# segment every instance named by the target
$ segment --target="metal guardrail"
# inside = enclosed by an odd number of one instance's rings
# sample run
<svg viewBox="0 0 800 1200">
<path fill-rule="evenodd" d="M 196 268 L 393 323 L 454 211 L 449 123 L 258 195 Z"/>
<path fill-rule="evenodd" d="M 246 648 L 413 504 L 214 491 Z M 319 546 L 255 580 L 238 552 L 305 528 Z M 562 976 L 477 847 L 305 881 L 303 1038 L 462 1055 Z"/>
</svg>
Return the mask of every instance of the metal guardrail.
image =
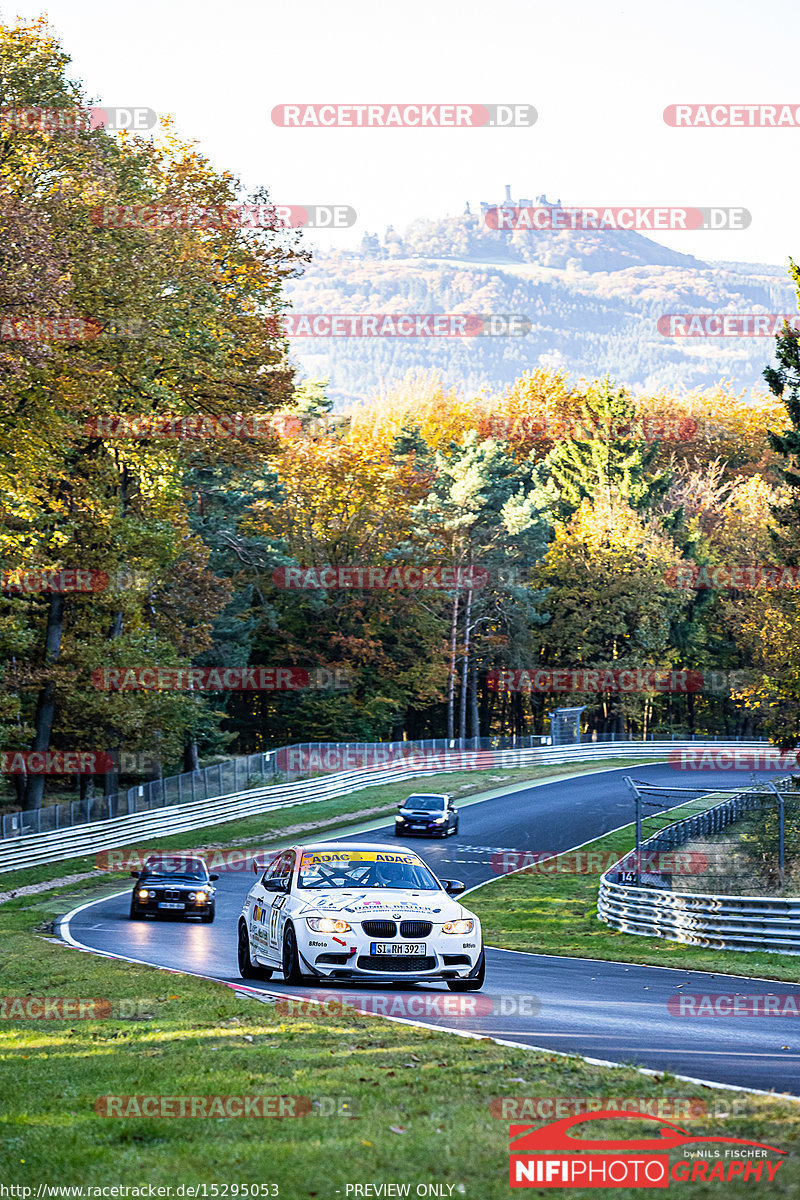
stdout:
<svg viewBox="0 0 800 1200">
<path fill-rule="evenodd" d="M 189 801 L 214 799 L 260 784 L 291 782 L 302 777 L 369 766 L 389 765 L 398 758 L 419 753 L 445 753 L 452 750 L 501 750 L 539 747 L 546 739 L 539 735 L 466 739 L 462 741 L 439 739 L 389 743 L 303 743 L 227 759 L 198 770 L 146 781 L 109 796 L 92 796 L 70 802 L 3 814 L 0 823 L 0 837 L 4 839 L 32 833 L 38 834 L 181 804 Z"/>
<path fill-rule="evenodd" d="M 215 799 L 262 784 L 291 782 L 319 774 L 373 767 L 396 765 L 404 758 L 421 754 L 460 751 L 533 749 L 544 745 L 565 745 L 542 735 L 497 735 L 492 737 L 461 739 L 428 739 L 409 742 L 353 743 L 301 743 L 229 759 L 192 771 L 139 783 L 120 793 L 80 799 L 30 810 L 3 813 L 0 819 L 0 839 L 15 838 L 24 834 L 41 834 L 90 823 L 182 804 L 189 801 Z M 583 734 L 584 744 L 629 744 L 630 740 L 615 733 Z M 736 739 L 721 738 L 721 743 L 754 744 Z M 698 739 L 679 739 L 679 745 Z M 699 739 L 704 745 L 712 739 Z"/>
<path fill-rule="evenodd" d="M 681 892 L 621 883 L 610 879 L 621 870 L 616 864 L 600 878 L 597 918 L 619 931 L 641 936 L 649 936 L 708 948 L 800 954 L 800 898 L 758 897 Z M 763 803 L 764 792 L 748 791 L 731 797 L 699 814 L 678 821 L 643 842 L 641 848 L 643 854 L 673 849 L 695 837 L 719 832 Z"/>
<path fill-rule="evenodd" d="M 337 797 L 383 782 L 397 782 L 427 774 L 499 767 L 508 768 L 622 758 L 663 758 L 671 751 L 696 746 L 696 742 L 631 742 L 597 743 L 560 747 L 539 747 L 530 749 L 458 751 L 431 755 L 432 762 L 423 762 L 408 769 L 368 767 L 296 783 L 276 785 L 236 792 L 217 798 L 212 805 L 206 799 L 141 813 L 136 813 L 66 829 L 5 839 L 0 845 L 0 873 L 50 863 L 132 844 L 143 837 L 153 839 L 225 823 L 242 817 Z M 761 749 L 766 743 L 731 742 L 740 749 Z M 728 743 L 717 743 L 723 749 Z"/>
</svg>

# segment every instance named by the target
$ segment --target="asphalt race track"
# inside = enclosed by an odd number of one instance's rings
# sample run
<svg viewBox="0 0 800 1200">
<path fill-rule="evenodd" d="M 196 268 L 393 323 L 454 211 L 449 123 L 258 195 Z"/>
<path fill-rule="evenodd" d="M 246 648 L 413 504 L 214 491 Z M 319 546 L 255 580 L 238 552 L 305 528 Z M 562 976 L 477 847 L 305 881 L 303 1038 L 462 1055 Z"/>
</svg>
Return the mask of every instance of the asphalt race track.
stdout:
<svg viewBox="0 0 800 1200">
<path fill-rule="evenodd" d="M 337 985 L 336 995 L 346 994 L 358 1005 L 428 1024 L 612 1062 L 634 1064 L 706 1081 L 800 1095 L 800 1016 L 723 1016 L 684 1017 L 671 1013 L 668 1000 L 683 993 L 796 996 L 800 1014 L 800 985 L 650 967 L 488 950 L 486 983 L 480 993 L 458 995 L 439 988 Z M 751 782 L 750 772 L 677 772 L 663 764 L 613 770 L 524 788 L 488 800 L 460 803 L 460 834 L 443 841 L 394 838 L 393 827 L 377 824 L 326 841 L 366 840 L 413 846 L 441 878 L 463 879 L 469 889 L 496 876 L 489 863 L 498 850 L 564 851 L 632 821 L 633 806 L 624 775 L 670 786 L 729 787 Z M 216 923 L 128 920 L 129 893 L 90 903 L 61 920 L 61 935 L 85 948 L 241 984 L 236 963 L 236 927 L 242 901 L 254 878 L 251 871 L 229 871 L 219 874 Z M 333 987 L 313 990 L 283 986 L 279 972 L 270 983 L 245 982 L 248 989 L 298 996 L 329 994 Z"/>
</svg>

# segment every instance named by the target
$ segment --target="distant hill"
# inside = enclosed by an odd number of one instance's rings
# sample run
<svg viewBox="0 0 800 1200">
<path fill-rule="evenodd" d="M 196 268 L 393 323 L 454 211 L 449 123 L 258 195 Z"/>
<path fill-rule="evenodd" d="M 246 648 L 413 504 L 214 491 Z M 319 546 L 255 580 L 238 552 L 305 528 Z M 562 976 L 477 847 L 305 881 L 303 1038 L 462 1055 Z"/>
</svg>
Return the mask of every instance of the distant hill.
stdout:
<svg viewBox="0 0 800 1200">
<path fill-rule="evenodd" d="M 331 376 L 331 394 L 338 400 L 365 396 L 417 369 L 439 370 L 445 382 L 471 390 L 503 388 L 526 370 L 540 366 L 564 367 L 572 377 L 609 375 L 636 389 L 708 387 L 725 378 L 738 389 L 763 385 L 762 370 L 774 358 L 771 338 L 666 338 L 657 331 L 657 318 L 670 312 L 796 312 L 796 296 L 783 266 L 706 262 L 672 250 L 634 231 L 500 231 L 488 229 L 480 213 L 460 217 L 415 221 L 402 236 L 389 227 L 384 238 L 365 234 L 360 251 L 317 254 L 303 276 L 288 286 L 295 313 L 464 312 L 518 314 L 528 317 L 533 327 L 525 337 L 433 338 L 354 337 L 293 339 L 294 357 L 306 374 Z"/>
</svg>

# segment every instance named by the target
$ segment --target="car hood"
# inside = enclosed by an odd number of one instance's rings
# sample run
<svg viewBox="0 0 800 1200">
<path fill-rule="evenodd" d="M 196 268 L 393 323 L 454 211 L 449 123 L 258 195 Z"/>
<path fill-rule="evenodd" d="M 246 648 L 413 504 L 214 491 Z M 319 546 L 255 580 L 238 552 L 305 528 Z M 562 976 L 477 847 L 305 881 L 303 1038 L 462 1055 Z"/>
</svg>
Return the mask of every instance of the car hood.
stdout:
<svg viewBox="0 0 800 1200">
<path fill-rule="evenodd" d="M 436 923 L 458 919 L 465 915 L 472 916 L 453 898 L 442 892 L 412 894 L 392 889 L 386 889 L 376 896 L 374 889 L 348 891 L 333 889 L 329 891 L 314 892 L 314 898 L 306 901 L 300 912 L 304 915 L 310 915 L 314 912 L 329 913 L 341 913 L 357 920 L 413 918 L 429 919 Z"/>
</svg>

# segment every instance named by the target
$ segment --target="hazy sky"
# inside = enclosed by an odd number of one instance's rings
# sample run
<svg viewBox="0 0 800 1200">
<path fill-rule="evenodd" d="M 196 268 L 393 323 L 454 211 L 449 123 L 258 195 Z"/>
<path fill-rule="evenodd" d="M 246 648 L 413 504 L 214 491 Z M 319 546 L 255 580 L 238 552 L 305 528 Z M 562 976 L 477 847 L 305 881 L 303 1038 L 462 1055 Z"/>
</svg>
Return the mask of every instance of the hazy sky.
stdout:
<svg viewBox="0 0 800 1200">
<path fill-rule="evenodd" d="M 175 116 L 179 133 L 196 139 L 217 167 L 237 172 L 247 187 L 268 186 L 274 201 L 289 204 L 350 204 L 359 216 L 353 231 L 330 235 L 327 243 L 346 245 L 390 224 L 401 228 L 413 218 L 461 213 L 465 201 L 500 200 L 507 182 L 515 197 L 545 194 L 576 205 L 745 206 L 753 215 L 747 231 L 658 234 L 658 241 L 704 258 L 785 263 L 788 255 L 800 256 L 797 204 L 800 128 L 673 129 L 664 124 L 663 109 L 673 102 L 800 104 L 797 64 L 800 9 L 795 0 L 776 0 L 767 8 L 736 0 L 676 0 L 671 5 L 529 0 L 408 0 L 394 5 L 378 0 L 301 0 L 293 5 L 261 0 L 141 0 L 123 5 L 103 0 L 0 0 L 3 20 L 47 14 L 73 60 L 73 73 L 101 103 L 143 105 Z M 272 106 L 291 102 L 529 103 L 539 111 L 532 129 L 284 129 L 271 124 Z"/>
</svg>

